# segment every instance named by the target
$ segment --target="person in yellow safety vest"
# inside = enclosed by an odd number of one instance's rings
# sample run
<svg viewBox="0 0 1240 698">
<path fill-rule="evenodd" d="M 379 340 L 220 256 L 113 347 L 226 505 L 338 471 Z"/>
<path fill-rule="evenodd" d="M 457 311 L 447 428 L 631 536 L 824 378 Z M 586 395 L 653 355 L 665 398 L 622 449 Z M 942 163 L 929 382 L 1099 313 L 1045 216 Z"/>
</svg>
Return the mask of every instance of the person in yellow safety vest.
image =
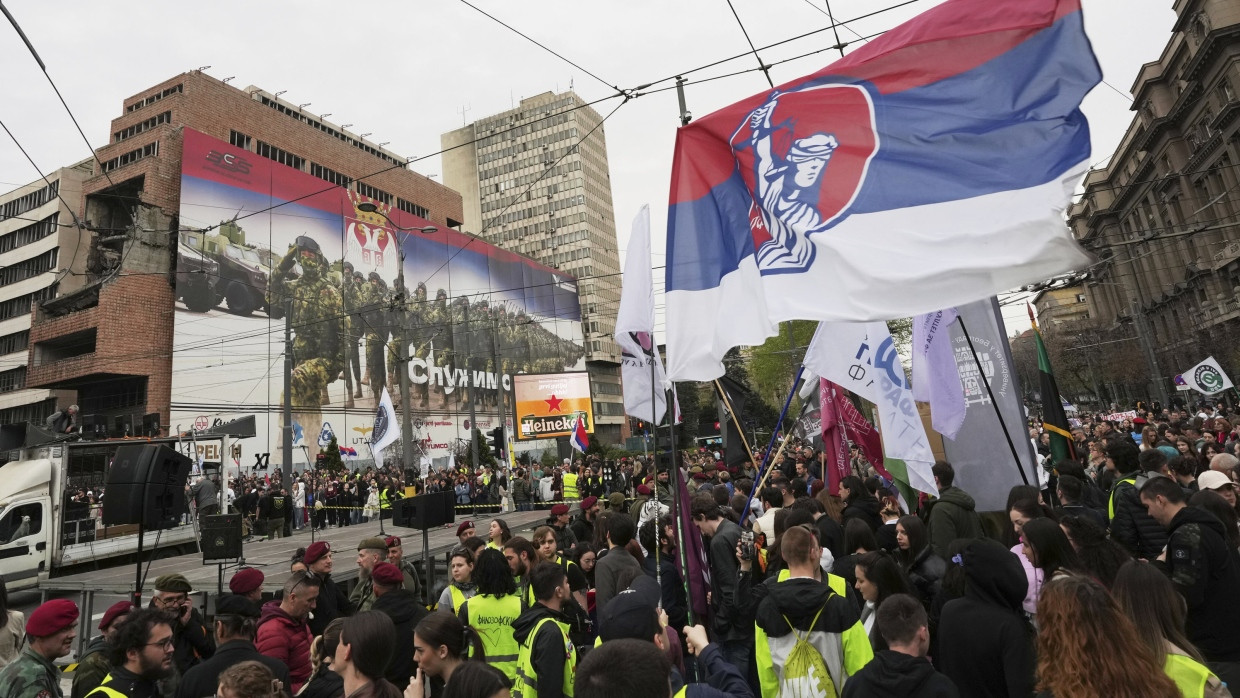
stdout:
<svg viewBox="0 0 1240 698">
<path fill-rule="evenodd" d="M 589 585 L 584 573 L 574 560 L 568 559 L 560 553 L 555 530 L 549 526 L 541 526 L 533 532 L 533 541 L 540 561 L 552 562 L 565 568 L 574 599 L 580 607 L 584 609 L 588 608 L 587 597 Z"/>
<path fill-rule="evenodd" d="M 564 500 L 577 500 L 579 497 L 577 466 L 569 466 L 567 471 L 563 473 L 562 478 L 563 493 L 562 496 Z"/>
<path fill-rule="evenodd" d="M 160 681 L 174 674 L 174 634 L 167 615 L 161 611 L 149 608 L 134 611 L 118 626 L 116 636 L 113 642 L 113 657 L 125 656 L 125 663 L 113 667 L 100 685 L 87 694 L 87 698 L 141 698 L 162 696 Z"/>
<path fill-rule="evenodd" d="M 803 526 L 793 526 L 781 536 L 780 554 L 789 567 L 789 578 L 769 586 L 765 597 L 758 603 L 755 615 L 757 673 L 763 698 L 778 698 L 785 686 L 805 677 L 792 676 L 785 664 L 800 641 L 807 641 L 820 653 L 830 676 L 809 678 L 833 683 L 835 692 L 842 690 L 849 676 L 857 672 L 873 658 L 872 646 L 861 622 L 856 605 L 834 591 L 820 580 L 821 547 L 813 533 Z M 737 596 L 745 593 L 738 583 Z M 742 568 L 741 578 L 749 576 Z"/>
<path fill-rule="evenodd" d="M 453 613 L 460 608 L 466 600 L 476 594 L 477 587 L 472 578 L 475 561 L 473 555 L 467 548 L 456 548 L 452 553 L 449 564 L 451 582 L 443 591 L 438 601 L 437 610 L 446 610 Z"/>
<path fill-rule="evenodd" d="M 549 562 L 540 562 L 530 572 L 530 580 L 537 602 L 519 616 L 514 626 L 514 637 L 520 645 L 516 670 L 516 680 L 511 693 L 514 698 L 569 698 L 573 697 L 576 663 L 576 649 L 569 636 L 570 619 L 560 611 L 571 596 L 567 575 L 563 567 Z"/>
<path fill-rule="evenodd" d="M 523 604 L 508 563 L 500 551 L 485 549 L 480 553 L 474 568 L 474 579 L 478 586 L 478 594 L 463 602 L 456 612 L 461 621 L 475 632 L 481 640 L 485 661 L 505 674 L 511 681 L 515 681 L 518 655 L 520 648 L 514 637 L 513 624 L 523 612 Z"/>
<path fill-rule="evenodd" d="M 530 608 L 536 604 L 533 589 L 530 583 L 529 573 L 539 561 L 538 555 L 534 546 L 531 542 L 523 537 L 515 536 L 506 543 L 503 551 L 518 591 L 518 595 L 523 599 L 523 608 Z"/>
</svg>

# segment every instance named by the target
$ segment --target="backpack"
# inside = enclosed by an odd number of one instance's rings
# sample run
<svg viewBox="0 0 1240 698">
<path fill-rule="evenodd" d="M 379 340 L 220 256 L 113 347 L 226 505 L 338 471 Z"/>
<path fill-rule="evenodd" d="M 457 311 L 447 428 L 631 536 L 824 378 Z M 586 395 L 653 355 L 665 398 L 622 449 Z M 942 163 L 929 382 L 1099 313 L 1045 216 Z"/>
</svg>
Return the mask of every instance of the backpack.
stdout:
<svg viewBox="0 0 1240 698">
<path fill-rule="evenodd" d="M 782 616 L 796 640 L 795 644 L 784 661 L 782 676 L 778 685 L 780 698 L 837 698 L 839 694 L 824 659 L 819 651 L 809 640 L 809 636 L 830 599 L 830 595 L 812 620 L 809 627 L 803 634 L 796 629 L 786 616 Z"/>
</svg>

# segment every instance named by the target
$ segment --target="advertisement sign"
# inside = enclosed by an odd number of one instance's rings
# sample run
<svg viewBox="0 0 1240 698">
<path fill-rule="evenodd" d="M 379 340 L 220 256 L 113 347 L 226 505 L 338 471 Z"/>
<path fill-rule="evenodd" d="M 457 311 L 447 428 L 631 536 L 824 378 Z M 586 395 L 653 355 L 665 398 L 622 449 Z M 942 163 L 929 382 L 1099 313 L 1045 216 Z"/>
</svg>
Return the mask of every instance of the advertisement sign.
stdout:
<svg viewBox="0 0 1240 698">
<path fill-rule="evenodd" d="M 584 369 L 584 351 L 575 278 L 441 225 L 432 233 L 399 231 L 433 224 L 408 212 L 418 205 L 359 182 L 355 187 L 379 197 L 373 199 L 324 180 L 341 176 L 313 163 L 312 153 L 289 154 L 258 143 L 284 162 L 301 162 L 308 173 L 186 128 L 184 133 L 173 355 L 172 428 L 186 430 L 203 417 L 227 420 L 243 415 L 256 415 L 259 441 L 256 462 L 280 463 L 281 429 L 294 433 L 294 468 L 313 463 L 324 434 L 334 435 L 348 459 L 371 460 L 369 445 L 380 396 L 390 392 L 398 420 L 410 408 L 418 457 L 441 457 L 460 450 L 472 426 L 484 430 L 501 425 L 501 405 L 511 412 L 512 375 Z M 282 424 L 285 316 L 292 324 L 292 425 Z M 410 406 L 400 404 L 399 372 L 407 369 L 411 385 Z M 400 451 L 395 444 L 384 451 L 390 460 Z M 398 282 L 403 256 L 405 289 Z M 477 425 L 469 424 L 472 398 Z M 400 362 L 402 346 L 407 349 L 408 362 Z"/>
<path fill-rule="evenodd" d="M 584 372 L 533 375 L 517 375 L 513 377 L 517 425 L 515 435 L 519 441 L 569 436 L 580 418 L 584 418 L 586 432 L 594 433 L 591 390 L 588 374 Z"/>
</svg>

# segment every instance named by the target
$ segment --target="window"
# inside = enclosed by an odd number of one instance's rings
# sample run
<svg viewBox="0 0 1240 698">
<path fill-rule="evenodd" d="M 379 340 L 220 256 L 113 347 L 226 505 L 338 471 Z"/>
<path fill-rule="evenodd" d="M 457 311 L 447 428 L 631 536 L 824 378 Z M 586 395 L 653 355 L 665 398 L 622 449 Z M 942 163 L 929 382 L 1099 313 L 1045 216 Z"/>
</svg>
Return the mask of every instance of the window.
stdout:
<svg viewBox="0 0 1240 698">
<path fill-rule="evenodd" d="M 165 89 L 161 92 L 153 94 L 142 100 L 130 105 L 126 108 L 126 112 L 132 112 L 154 103 L 164 98 L 174 94 L 178 94 L 183 92 L 183 84 L 178 84 Z"/>
<path fill-rule="evenodd" d="M 40 402 L 13 407 L 0 410 L 0 424 L 12 424 L 26 422 L 43 423 L 56 409 L 56 398 L 51 398 Z"/>
<path fill-rule="evenodd" d="M 27 350 L 29 342 L 29 331 L 26 330 L 1 336 L 0 337 L 0 355 L 4 355 Z"/>
<path fill-rule="evenodd" d="M 171 122 L 171 111 L 165 111 L 157 116 L 145 120 L 115 133 L 114 138 L 114 142 L 120 142 L 162 124 Z"/>
<path fill-rule="evenodd" d="M 275 146 L 266 143 L 260 140 L 257 144 L 255 151 L 258 155 L 265 157 L 279 163 L 299 170 L 303 169 L 305 163 L 305 159 Z"/>
<path fill-rule="evenodd" d="M 0 210 L 0 220 L 14 217 L 33 209 L 40 207 L 58 196 L 58 189 L 59 181 L 57 180 L 40 189 L 4 203 Z"/>
<path fill-rule="evenodd" d="M 158 154 L 159 141 L 155 141 L 142 147 L 128 152 L 122 155 L 104 162 L 101 167 L 104 172 L 109 172 L 145 158 L 154 156 Z"/>
<path fill-rule="evenodd" d="M 249 150 L 251 142 L 251 137 L 249 136 L 234 130 L 230 130 L 230 136 L 229 141 L 231 145 L 242 149 Z"/>
<path fill-rule="evenodd" d="M 429 210 L 422 206 L 398 197 L 397 204 L 398 209 L 405 212 L 425 219 L 429 218 Z"/>
<path fill-rule="evenodd" d="M 28 279 L 53 269 L 56 267 L 58 249 L 52 249 L 36 257 L 29 259 L 0 268 L 0 287 Z"/>
<path fill-rule="evenodd" d="M 53 298 L 57 295 L 58 284 L 53 284 L 45 288 L 22 296 L 0 302 L 0 320 L 4 320 L 21 315 L 29 314 L 33 303 L 40 302 Z"/>
<path fill-rule="evenodd" d="M 357 182 L 356 189 L 359 194 L 363 195 L 375 200 L 379 201 L 391 207 L 393 200 L 393 195 L 363 182 Z"/>
<path fill-rule="evenodd" d="M 17 368 L 5 371 L 0 371 L 0 393 L 9 392 L 20 389 L 25 388 L 26 366 L 21 366 Z"/>
<path fill-rule="evenodd" d="M 58 212 L 53 214 L 39 221 L 23 227 L 0 237 L 0 253 L 7 252 L 42 239 L 54 233 L 58 226 Z"/>
<path fill-rule="evenodd" d="M 0 544 L 9 544 L 40 532 L 42 528 L 42 508 L 39 503 L 35 502 L 21 505 L 8 509 L 0 519 Z"/>
<path fill-rule="evenodd" d="M 347 188 L 352 182 L 352 178 L 344 175 L 324 166 L 311 162 L 310 167 L 310 174 L 324 180 L 342 187 Z"/>
</svg>

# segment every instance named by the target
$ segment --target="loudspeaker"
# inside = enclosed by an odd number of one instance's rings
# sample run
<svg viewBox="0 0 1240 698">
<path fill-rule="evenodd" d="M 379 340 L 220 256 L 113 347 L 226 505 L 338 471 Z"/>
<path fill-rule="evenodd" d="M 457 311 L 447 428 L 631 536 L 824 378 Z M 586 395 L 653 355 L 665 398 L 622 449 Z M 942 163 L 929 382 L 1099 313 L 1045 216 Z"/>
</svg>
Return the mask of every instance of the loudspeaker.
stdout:
<svg viewBox="0 0 1240 698">
<path fill-rule="evenodd" d="M 396 502 L 393 509 L 393 525 L 425 530 L 453 523 L 455 519 L 453 492 L 440 492 L 419 495 Z"/>
<path fill-rule="evenodd" d="M 132 415 L 115 416 L 112 436 L 116 438 L 125 438 L 133 435 L 133 419 Z"/>
<path fill-rule="evenodd" d="M 81 436 L 82 440 L 102 440 L 108 438 L 108 421 L 106 416 L 100 415 L 86 415 L 82 417 Z"/>
<path fill-rule="evenodd" d="M 153 438 L 159 436 L 161 431 L 160 413 L 151 413 L 143 416 L 142 423 L 142 434 L 147 437 Z"/>
<path fill-rule="evenodd" d="M 128 445 L 119 447 L 108 470 L 105 487 L 103 513 L 103 525 L 141 524 L 148 529 L 170 528 L 176 526 L 186 509 L 184 489 L 191 465 L 189 458 L 163 445 Z"/>
<path fill-rule="evenodd" d="M 231 513 L 204 517 L 200 520 L 201 536 L 201 547 L 203 555 L 203 561 L 238 559 L 242 556 L 242 515 L 238 513 Z"/>
</svg>

